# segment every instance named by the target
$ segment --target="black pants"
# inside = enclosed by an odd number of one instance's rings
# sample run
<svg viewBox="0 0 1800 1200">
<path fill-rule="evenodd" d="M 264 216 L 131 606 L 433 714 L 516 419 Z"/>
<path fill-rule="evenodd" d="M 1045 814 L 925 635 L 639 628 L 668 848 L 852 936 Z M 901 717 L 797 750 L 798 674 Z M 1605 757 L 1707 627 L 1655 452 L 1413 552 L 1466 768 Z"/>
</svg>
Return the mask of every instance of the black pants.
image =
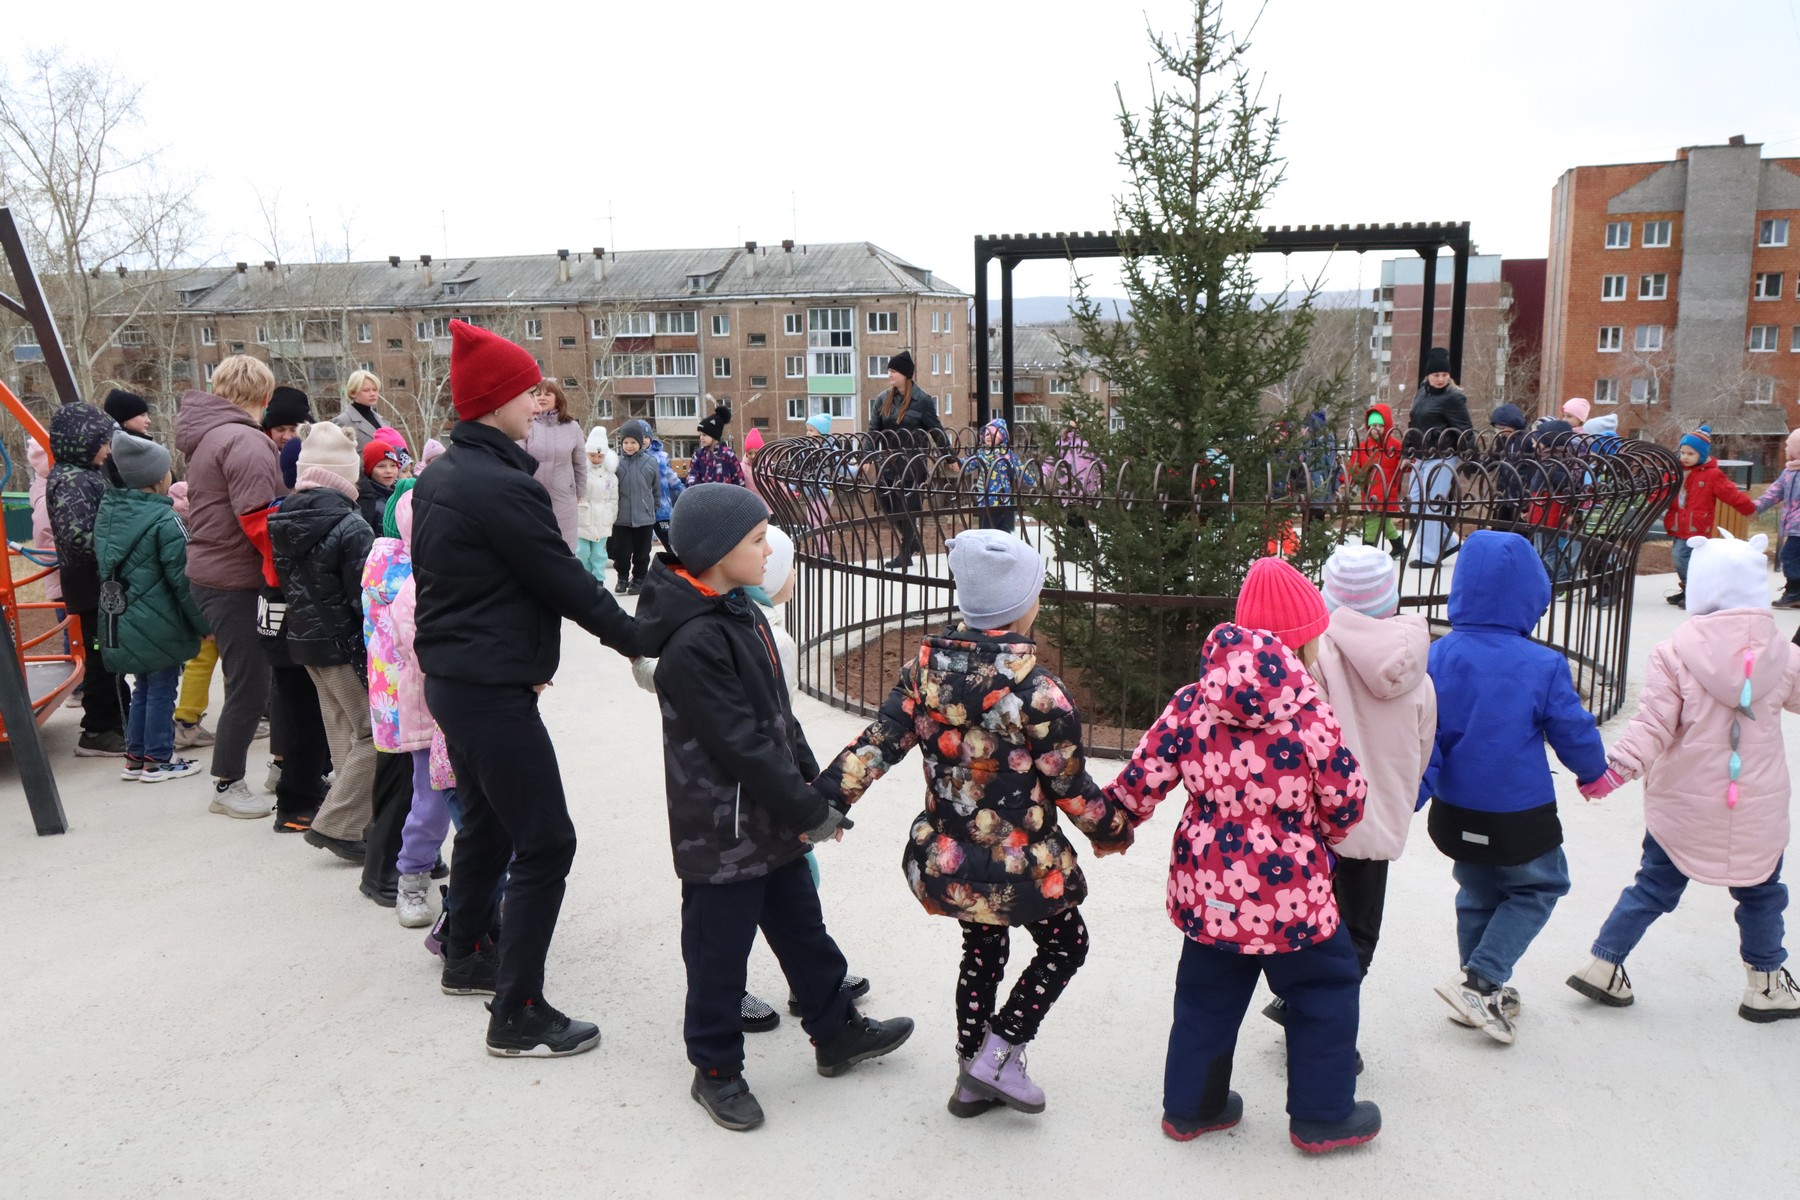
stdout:
<svg viewBox="0 0 1800 1200">
<path fill-rule="evenodd" d="M 98 643 L 100 628 L 98 609 L 91 609 L 73 613 L 78 623 L 86 653 L 83 685 L 83 715 L 81 724 L 84 735 L 124 731 L 127 700 L 122 690 L 124 681 L 105 666 Z"/>
<path fill-rule="evenodd" d="M 278 812 L 284 815 L 313 812 L 322 804 L 327 789 L 322 777 L 331 769 L 329 744 L 321 716 L 316 689 L 305 667 L 290 664 L 271 664 L 271 751 L 282 756 L 282 768 L 276 793 Z"/>
<path fill-rule="evenodd" d="M 576 836 L 567 805 L 553 745 L 539 715 L 537 694 L 526 685 L 483 685 L 431 676 L 426 679 L 427 704 L 445 736 L 464 817 L 453 844 L 452 871 L 458 901 L 451 910 L 446 951 L 459 957 L 471 953 L 495 922 L 499 884 L 510 868 L 494 1012 L 511 1015 L 542 995 L 545 963 L 576 848 Z"/>
<path fill-rule="evenodd" d="M 1362 976 L 1366 977 L 1372 963 L 1382 924 L 1389 865 L 1387 860 L 1366 860 L 1343 857 L 1338 859 L 1335 871 L 1334 890 L 1342 923 L 1348 932 L 1357 955 Z"/>
<path fill-rule="evenodd" d="M 1056 915 L 1023 927 L 1037 945 L 1037 953 L 1016 982 L 1003 1009 L 995 1011 L 997 993 L 1009 957 L 1011 929 L 1007 926 L 962 921 L 963 955 L 956 990 L 956 1003 L 959 1057 L 970 1060 L 979 1052 L 988 1027 L 1016 1046 L 1034 1039 L 1043 1020 L 1084 961 L 1088 950 L 1088 932 L 1076 907 Z"/>
<path fill-rule="evenodd" d="M 824 926 L 818 894 L 804 855 L 762 877 L 738 883 L 717 885 L 683 883 L 681 945 L 687 976 L 684 1034 L 689 1061 L 698 1068 L 735 1075 L 744 1067 L 740 1003 L 746 987 L 748 956 L 759 928 L 777 959 L 801 1009 L 803 1029 L 818 1043 L 836 1033 L 851 1015 L 849 998 L 842 985 L 848 971 L 846 960 Z M 514 918 L 510 896 L 505 930 L 510 932 Z"/>
<path fill-rule="evenodd" d="M 401 845 L 404 826 L 411 807 L 413 765 L 411 755 L 405 752 L 392 753 L 377 751 L 373 788 L 372 818 L 364 833 L 365 849 L 363 881 L 378 889 L 384 882 L 398 884 L 397 858 Z"/>
<path fill-rule="evenodd" d="M 610 542 L 610 551 L 619 583 L 623 585 L 634 580 L 641 583 L 647 576 L 656 526 L 630 526 L 615 524 Z"/>
<path fill-rule="evenodd" d="M 1009 505 L 998 505 L 980 509 L 980 528 L 1011 533 L 1015 530 L 1015 509 Z"/>
</svg>

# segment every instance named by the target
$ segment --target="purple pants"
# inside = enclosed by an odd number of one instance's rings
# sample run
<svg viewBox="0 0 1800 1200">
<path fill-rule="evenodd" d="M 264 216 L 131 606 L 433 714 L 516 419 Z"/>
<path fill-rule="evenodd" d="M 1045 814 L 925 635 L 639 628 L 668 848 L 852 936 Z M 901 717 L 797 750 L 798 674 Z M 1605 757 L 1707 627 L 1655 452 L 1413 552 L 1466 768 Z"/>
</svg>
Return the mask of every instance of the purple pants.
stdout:
<svg viewBox="0 0 1800 1200">
<path fill-rule="evenodd" d="M 447 792 L 432 788 L 430 780 L 429 749 L 418 749 L 410 752 L 413 765 L 413 795 L 412 806 L 404 826 L 397 867 L 401 875 L 429 872 L 435 864 L 449 828 L 451 820 Z"/>
</svg>

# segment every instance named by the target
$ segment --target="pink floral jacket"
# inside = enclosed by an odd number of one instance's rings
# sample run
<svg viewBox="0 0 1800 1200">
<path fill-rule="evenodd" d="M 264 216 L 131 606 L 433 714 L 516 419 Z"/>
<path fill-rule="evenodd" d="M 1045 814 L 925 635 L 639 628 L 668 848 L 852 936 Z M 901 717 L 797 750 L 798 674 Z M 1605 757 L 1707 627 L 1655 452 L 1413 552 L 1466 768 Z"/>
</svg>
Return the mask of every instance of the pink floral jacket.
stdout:
<svg viewBox="0 0 1800 1200">
<path fill-rule="evenodd" d="M 1340 842 L 1361 817 L 1367 787 L 1352 753 L 1343 745 L 1338 723 L 1298 658 L 1271 634 L 1226 623 L 1215 629 L 1202 651 L 1200 680 L 1179 690 L 1106 793 L 1141 823 L 1179 781 L 1190 797 L 1174 839 L 1167 898 L 1169 916 L 1188 938 L 1223 949 L 1252 955 L 1298 951 L 1332 937 L 1340 922 L 1333 891 L 1334 858 L 1327 846 Z"/>
</svg>

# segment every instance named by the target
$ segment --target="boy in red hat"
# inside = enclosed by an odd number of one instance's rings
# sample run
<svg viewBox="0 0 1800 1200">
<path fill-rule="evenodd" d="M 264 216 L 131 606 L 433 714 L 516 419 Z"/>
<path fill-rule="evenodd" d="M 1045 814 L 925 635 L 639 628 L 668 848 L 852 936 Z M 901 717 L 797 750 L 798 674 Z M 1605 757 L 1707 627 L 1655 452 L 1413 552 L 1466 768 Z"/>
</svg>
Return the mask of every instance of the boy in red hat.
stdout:
<svg viewBox="0 0 1800 1200">
<path fill-rule="evenodd" d="M 412 554 L 417 592 L 415 653 L 425 674 L 427 704 L 444 733 L 464 813 L 451 858 L 457 894 L 445 934 L 442 991 L 451 995 L 493 994 L 486 1046 L 496 1056 L 561 1057 L 590 1049 L 600 1041 L 597 1025 L 567 1017 L 549 1004 L 542 993 L 545 965 L 576 843 L 553 746 L 538 712 L 538 697 L 559 666 L 561 619 L 571 619 L 623 654 L 638 653 L 637 626 L 579 561 L 564 540 L 547 492 L 533 476 L 535 463 L 518 445 L 529 433 L 541 373 L 528 351 L 490 332 L 453 320 L 450 385 L 458 417 L 449 448 L 415 491 Z M 496 888 L 507 875 L 506 917 L 497 948 L 489 936 L 496 919 Z"/>
</svg>

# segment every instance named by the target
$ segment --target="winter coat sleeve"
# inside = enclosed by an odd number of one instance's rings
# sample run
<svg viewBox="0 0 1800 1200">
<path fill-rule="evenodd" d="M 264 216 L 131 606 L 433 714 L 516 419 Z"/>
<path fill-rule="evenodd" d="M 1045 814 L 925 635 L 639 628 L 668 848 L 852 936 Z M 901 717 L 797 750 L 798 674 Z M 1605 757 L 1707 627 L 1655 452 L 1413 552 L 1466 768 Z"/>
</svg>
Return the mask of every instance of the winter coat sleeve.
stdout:
<svg viewBox="0 0 1800 1200">
<path fill-rule="evenodd" d="M 1682 702 L 1679 687 L 1670 664 L 1666 646 L 1658 646 L 1651 654 L 1638 708 L 1624 732 L 1607 754 L 1608 763 L 1627 781 L 1640 778 L 1673 742 L 1679 728 L 1682 714 Z"/>
<path fill-rule="evenodd" d="M 374 535 L 367 522 L 358 514 L 353 517 L 348 516 L 339 523 L 341 538 L 339 543 L 340 557 L 338 564 L 342 594 L 354 600 L 362 595 L 362 574 L 374 542 Z"/>
<path fill-rule="evenodd" d="M 281 477 L 279 454 L 267 437 L 249 430 L 239 433 L 242 426 L 220 432 L 229 434 L 235 439 L 220 459 L 232 514 L 240 515 L 266 508 L 272 500 L 286 495 L 289 490 Z"/>
<path fill-rule="evenodd" d="M 1781 475 L 1764 493 L 1753 502 L 1752 514 L 1760 514 L 1779 502 L 1784 502 L 1792 491 L 1797 473 L 1791 468 L 1787 468 Z"/>
<path fill-rule="evenodd" d="M 1583 708 L 1571 682 L 1565 660 L 1558 656 L 1550 666 L 1541 721 L 1546 738 L 1560 761 L 1574 773 L 1579 783 L 1591 783 L 1607 771 L 1606 751 L 1592 716 Z"/>
<path fill-rule="evenodd" d="M 158 545 L 159 567 L 175 598 L 178 611 L 189 632 L 198 637 L 210 636 L 211 628 L 192 597 L 187 571 L 187 537 L 180 521 L 165 521 L 158 533 Z"/>
<path fill-rule="evenodd" d="M 1443 411 L 1445 423 L 1460 434 L 1473 431 L 1473 424 L 1470 414 L 1466 395 L 1459 390 L 1454 390 L 1449 395 Z"/>
<path fill-rule="evenodd" d="M 898 681 L 872 723 L 818 776 L 817 785 L 822 793 L 834 803 L 847 808 L 859 801 L 870 787 L 904 759 L 919 741 L 913 717 L 916 701 L 915 668 L 910 664 L 902 670 Z"/>
<path fill-rule="evenodd" d="M 1020 697 L 1024 703 L 1023 730 L 1037 772 L 1054 803 L 1096 845 L 1127 847 L 1132 844 L 1134 827 L 1124 807 L 1101 791 L 1086 769 L 1080 716 L 1062 687 L 1046 674 L 1036 679 L 1029 677 Z"/>
<path fill-rule="evenodd" d="M 585 497 L 588 485 L 589 464 L 586 457 L 585 442 L 579 435 L 579 426 L 574 426 L 577 436 L 571 437 L 570 460 L 576 498 L 579 502 Z"/>
<path fill-rule="evenodd" d="M 1716 497 L 1741 514 L 1750 515 L 1755 511 L 1755 504 L 1731 479 L 1721 471 L 1716 473 Z"/>
<path fill-rule="evenodd" d="M 1107 798 L 1123 807 L 1134 827 L 1149 818 L 1179 780 L 1180 747 L 1185 740 L 1179 727 L 1197 702 L 1193 696 L 1195 685 L 1188 685 L 1177 692 L 1156 722 L 1146 732 L 1127 763 L 1113 782 L 1102 789 Z"/>
<path fill-rule="evenodd" d="M 533 492 L 521 488 L 518 500 L 528 510 L 515 513 L 492 545 L 507 567 L 538 599 L 562 616 L 574 621 L 619 653 L 631 658 L 639 653 L 637 624 L 617 603 L 609 592 L 584 568 L 563 539 L 547 496 L 540 488 Z"/>
<path fill-rule="evenodd" d="M 1312 794 L 1317 819 L 1316 824 L 1324 839 L 1331 844 L 1339 843 L 1362 818 L 1368 787 L 1353 753 L 1343 742 L 1342 730 L 1328 704 L 1321 702 L 1298 720 L 1298 732 L 1311 766 Z"/>
</svg>

